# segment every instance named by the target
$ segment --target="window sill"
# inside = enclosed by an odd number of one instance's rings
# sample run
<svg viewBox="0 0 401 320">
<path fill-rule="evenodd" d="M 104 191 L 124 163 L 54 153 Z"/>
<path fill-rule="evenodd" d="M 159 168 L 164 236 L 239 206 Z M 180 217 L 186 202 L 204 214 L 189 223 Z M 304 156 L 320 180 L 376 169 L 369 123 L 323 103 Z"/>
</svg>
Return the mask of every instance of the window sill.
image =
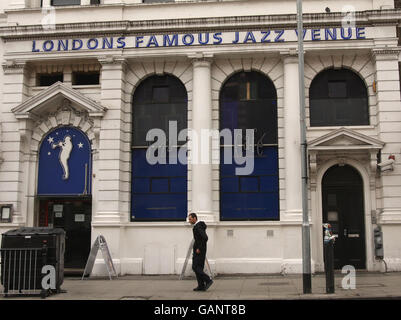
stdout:
<svg viewBox="0 0 401 320">
<path fill-rule="evenodd" d="M 330 126 L 312 127 L 308 126 L 307 129 L 307 131 L 315 131 L 332 130 L 337 130 L 343 128 L 358 130 L 367 129 L 373 129 L 376 127 L 373 125 L 360 125 L 358 126 Z"/>
<path fill-rule="evenodd" d="M 72 85 L 72 88 L 75 89 L 84 89 L 95 88 L 99 88 L 100 90 L 101 86 L 100 84 L 94 84 L 92 85 Z"/>
</svg>

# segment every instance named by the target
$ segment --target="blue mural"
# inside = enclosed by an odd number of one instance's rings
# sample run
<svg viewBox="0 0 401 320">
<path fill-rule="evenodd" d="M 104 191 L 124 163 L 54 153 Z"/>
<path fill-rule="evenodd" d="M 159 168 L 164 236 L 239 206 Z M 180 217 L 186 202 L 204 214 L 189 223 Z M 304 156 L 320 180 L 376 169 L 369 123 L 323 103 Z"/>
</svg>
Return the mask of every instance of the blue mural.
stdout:
<svg viewBox="0 0 401 320">
<path fill-rule="evenodd" d="M 82 196 L 91 194 L 91 146 L 87 136 L 78 129 L 70 126 L 66 126 L 57 128 L 46 135 L 41 144 L 39 154 L 38 185 L 37 195 L 67 195 Z"/>
</svg>

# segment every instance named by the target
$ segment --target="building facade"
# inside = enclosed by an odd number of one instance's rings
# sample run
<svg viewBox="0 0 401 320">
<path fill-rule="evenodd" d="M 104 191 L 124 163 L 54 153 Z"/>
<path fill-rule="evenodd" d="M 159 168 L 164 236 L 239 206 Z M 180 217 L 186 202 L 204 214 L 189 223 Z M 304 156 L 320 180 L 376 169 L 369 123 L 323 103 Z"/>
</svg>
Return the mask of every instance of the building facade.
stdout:
<svg viewBox="0 0 401 320">
<path fill-rule="evenodd" d="M 188 212 L 196 212 L 208 225 L 208 260 L 214 273 L 302 273 L 302 229 L 301 154 L 296 7 L 296 1 L 158 1 L 116 0 L 38 1 L 11 0 L 2 2 L 0 10 L 1 103 L 0 112 L 0 205 L 2 209 L 1 232 L 24 226 L 62 227 L 67 231 L 66 268 L 83 269 L 91 244 L 99 234 L 105 237 L 119 274 L 180 274 L 193 236 L 186 219 Z M 330 222 L 336 235 L 335 266 L 340 270 L 344 264 L 371 271 L 401 271 L 401 161 L 401 118 L 398 33 L 401 11 L 389 0 L 335 1 L 303 1 L 304 21 L 305 80 L 309 211 L 311 234 L 312 272 L 324 271 L 322 223 Z M 384 263 L 375 249 L 374 229 L 381 227 L 383 235 Z M 107 270 L 99 254 L 93 274 L 104 274 Z"/>
</svg>

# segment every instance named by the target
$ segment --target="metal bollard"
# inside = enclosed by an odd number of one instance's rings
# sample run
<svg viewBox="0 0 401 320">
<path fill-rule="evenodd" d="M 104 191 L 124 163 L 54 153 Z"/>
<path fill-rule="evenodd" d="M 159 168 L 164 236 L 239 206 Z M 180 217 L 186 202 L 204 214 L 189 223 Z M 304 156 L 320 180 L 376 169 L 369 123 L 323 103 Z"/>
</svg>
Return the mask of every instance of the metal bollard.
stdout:
<svg viewBox="0 0 401 320">
<path fill-rule="evenodd" d="M 326 293 L 329 294 L 335 293 L 334 269 L 334 245 L 335 237 L 332 236 L 330 224 L 324 224 L 324 261 L 326 281 Z"/>
</svg>

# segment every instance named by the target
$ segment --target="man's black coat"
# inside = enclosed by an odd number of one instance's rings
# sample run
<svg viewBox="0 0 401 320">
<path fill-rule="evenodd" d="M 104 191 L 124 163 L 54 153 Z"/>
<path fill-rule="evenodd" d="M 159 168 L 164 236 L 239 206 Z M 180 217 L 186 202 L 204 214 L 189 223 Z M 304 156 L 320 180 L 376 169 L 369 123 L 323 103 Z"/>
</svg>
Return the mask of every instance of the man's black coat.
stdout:
<svg viewBox="0 0 401 320">
<path fill-rule="evenodd" d="M 193 232 L 194 240 L 195 240 L 193 248 L 194 254 L 195 254 L 197 249 L 201 250 L 200 251 L 200 256 L 205 256 L 206 254 L 207 245 L 206 242 L 208 241 L 208 237 L 206 233 L 206 228 L 207 228 L 206 224 L 202 221 L 199 221 L 193 228 Z"/>
</svg>

